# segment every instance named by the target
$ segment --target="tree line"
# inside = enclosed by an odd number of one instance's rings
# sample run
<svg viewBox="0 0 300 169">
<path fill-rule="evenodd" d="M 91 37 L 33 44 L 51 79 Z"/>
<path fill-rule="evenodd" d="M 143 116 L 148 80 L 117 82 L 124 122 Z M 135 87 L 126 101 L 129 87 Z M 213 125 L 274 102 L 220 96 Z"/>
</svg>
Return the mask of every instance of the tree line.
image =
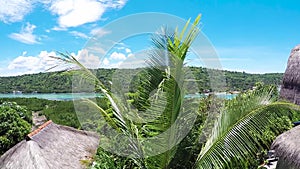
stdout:
<svg viewBox="0 0 300 169">
<path fill-rule="evenodd" d="M 72 73 L 60 72 L 48 72 L 46 73 L 30 74 L 26 75 L 7 77 L 0 77 L 0 93 L 10 93 L 20 91 L 23 93 L 65 93 L 76 92 L 76 88 L 72 88 Z M 224 91 L 243 91 L 251 88 L 258 82 L 262 82 L 267 85 L 270 84 L 280 85 L 283 73 L 252 74 L 240 72 L 213 70 L 201 67 L 184 67 L 192 73 L 193 77 L 196 81 L 198 88 L 194 88 L 191 92 L 196 93 L 201 93 L 212 90 L 210 86 L 210 81 L 213 75 L 209 75 L 209 71 L 217 73 L 221 73 L 226 82 L 226 87 L 221 89 Z M 132 82 L 135 83 L 135 77 L 126 77 L 131 71 L 139 72 L 139 70 L 126 69 L 122 70 L 114 69 L 104 69 L 99 69 L 92 71 L 101 82 L 108 87 L 113 77 L 115 72 L 117 73 L 122 72 L 122 79 L 132 79 Z M 77 92 L 84 92 L 84 89 L 77 89 Z M 133 86 L 136 84 L 132 84 Z"/>
</svg>

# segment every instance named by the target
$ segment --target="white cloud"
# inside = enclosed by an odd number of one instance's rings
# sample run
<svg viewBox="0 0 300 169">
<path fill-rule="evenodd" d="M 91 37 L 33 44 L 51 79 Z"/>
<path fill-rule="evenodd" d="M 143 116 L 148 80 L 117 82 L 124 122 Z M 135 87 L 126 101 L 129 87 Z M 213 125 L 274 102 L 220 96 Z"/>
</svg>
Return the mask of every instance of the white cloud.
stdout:
<svg viewBox="0 0 300 169">
<path fill-rule="evenodd" d="M 101 47 L 99 46 L 101 45 L 90 45 L 92 46 L 87 46 L 86 49 L 93 53 L 98 53 L 96 54 L 102 55 L 106 53 L 106 51 Z"/>
<path fill-rule="evenodd" d="M 111 57 L 105 57 L 101 63 L 100 58 L 100 57 L 96 55 L 93 54 L 93 53 L 86 49 L 84 49 L 77 52 L 79 53 L 76 54 L 74 53 L 72 54 L 80 63 L 89 68 L 100 68 L 98 67 L 107 68 L 117 68 L 121 66 L 124 62 L 127 59 L 125 54 L 121 53 L 114 52 L 109 56 Z M 132 55 L 131 53 L 130 55 Z"/>
<path fill-rule="evenodd" d="M 112 32 L 109 32 L 111 31 L 105 30 L 102 28 L 95 28 L 91 30 L 90 33 L 92 36 L 102 37 L 103 36 Z"/>
<path fill-rule="evenodd" d="M 56 56 L 56 53 L 54 52 L 41 51 L 38 55 L 39 56 L 25 56 L 27 52 L 23 52 L 22 56 L 19 56 L 9 63 L 8 67 L 8 70 L 13 70 L 22 73 L 16 73 L 19 74 L 26 74 L 35 73 L 44 72 L 48 69 L 55 66 L 60 64 L 60 62 L 48 56 Z M 52 70 L 56 70 L 58 69 L 54 69 Z"/>
<path fill-rule="evenodd" d="M 109 61 L 107 58 L 104 58 L 103 63 L 105 66 L 109 65 L 110 62 Z"/>
<path fill-rule="evenodd" d="M 128 56 L 128 58 L 132 58 L 136 56 L 135 55 L 131 53 L 129 53 Z"/>
<path fill-rule="evenodd" d="M 126 53 L 131 53 L 131 50 L 128 48 L 125 49 Z"/>
<path fill-rule="evenodd" d="M 46 51 L 41 51 L 37 56 L 28 55 L 27 51 L 23 51 L 21 55 L 17 57 L 13 60 L 2 65 L 9 65 L 6 67 L 0 67 L 1 73 L 0 71 L 0 76 L 12 76 L 26 74 L 30 74 L 49 71 L 50 68 L 54 68 L 50 70 L 51 71 L 56 71 L 65 70 L 73 67 L 76 65 L 69 65 L 59 60 L 50 57 L 48 56 L 60 57 L 53 51 L 50 52 Z M 76 52 L 71 53 L 79 62 L 88 68 L 100 68 L 98 67 L 107 68 L 129 67 L 133 67 L 137 64 L 135 61 L 133 53 L 129 53 L 126 58 L 126 54 L 115 52 L 108 57 L 104 58 L 102 62 L 100 61 L 100 57 L 87 49 L 83 49 Z M 133 66 L 132 63 L 136 63 Z"/>
<path fill-rule="evenodd" d="M 54 15 L 58 15 L 58 21 L 59 27 L 65 28 L 72 27 L 76 27 L 87 23 L 91 23 L 100 20 L 104 12 L 109 8 L 118 9 L 122 8 L 125 4 L 127 0 L 71 0 L 53 0 L 47 3 L 50 5 L 49 9 Z"/>
<path fill-rule="evenodd" d="M 73 54 L 78 61 L 86 67 L 89 68 L 98 68 L 100 64 L 100 60 L 99 56 L 97 56 L 91 53 L 89 53 L 89 51 L 85 49 L 81 50 L 79 50 L 77 54 L 78 55 Z"/>
<path fill-rule="evenodd" d="M 55 26 L 50 30 L 59 31 L 66 31 L 67 29 L 68 28 L 57 27 L 59 26 Z"/>
<path fill-rule="evenodd" d="M 109 68 L 107 69 L 112 68 L 120 68 L 120 66 L 124 63 L 122 61 L 116 62 L 111 62 L 105 59 L 103 60 L 103 64 L 100 65 L 101 68 Z M 108 61 L 105 65 L 104 61 L 105 62 Z"/>
<path fill-rule="evenodd" d="M 104 58 L 102 64 L 100 66 L 104 68 L 129 68 L 137 66 L 131 64 L 136 62 L 134 62 L 135 57 L 134 59 L 134 55 L 129 48 L 122 48 L 122 51 L 126 51 L 126 53 L 117 52 L 115 51 L 109 55 L 110 56 Z M 117 48 L 118 50 L 120 49 L 118 48 Z"/>
<path fill-rule="evenodd" d="M 22 54 L 22 56 L 25 56 L 27 53 L 27 51 L 23 51 Z"/>
<path fill-rule="evenodd" d="M 0 3 L 0 20 L 6 23 L 15 22 L 23 20 L 24 16 L 29 13 L 30 13 L 33 7 L 33 5 L 34 1 L 30 0 L 1 0 Z"/>
<path fill-rule="evenodd" d="M 64 28 L 65 27 L 76 27 L 82 25 L 86 23 L 94 22 L 100 19 L 105 10 L 105 8 L 101 3 L 94 0 L 57 0 L 52 3 L 50 7 L 50 11 L 54 14 L 58 15 L 59 16 L 58 21 L 59 26 Z"/>
<path fill-rule="evenodd" d="M 20 56 L 18 57 L 11 62 L 8 67 L 9 70 L 16 69 L 18 69 L 27 68 L 27 66 L 28 64 L 33 65 L 37 65 L 39 61 L 39 59 L 35 57 L 30 56 L 28 57 L 24 56 Z M 37 67 L 32 67 L 32 68 L 28 68 L 29 71 L 30 70 L 33 68 L 35 68 Z"/>
<path fill-rule="evenodd" d="M 54 52 L 42 51 L 36 56 L 24 56 L 28 53 L 26 52 L 27 51 L 23 52 L 21 56 L 16 57 L 16 58 L 7 64 L 9 65 L 5 68 L 2 67 L 3 71 L 1 69 L 1 72 L 7 72 L 6 74 L 2 74 L 0 73 L 1 76 L 5 76 L 9 75 L 11 76 L 25 74 L 30 74 L 42 72 L 45 72 L 52 68 L 50 71 L 55 71 L 66 70 L 66 69 L 74 67 L 76 65 L 69 65 L 59 60 L 50 57 L 48 56 L 60 57 Z M 89 53 L 86 49 L 82 49 L 84 50 L 80 50 L 76 53 L 71 53 L 80 63 L 89 68 L 96 68 L 100 65 L 100 61 L 99 57 Z M 109 61 L 108 63 L 105 64 L 109 64 Z"/>
<path fill-rule="evenodd" d="M 88 39 L 89 37 L 85 34 L 81 32 L 76 31 L 72 31 L 69 33 L 78 38 Z"/>
<path fill-rule="evenodd" d="M 33 34 L 33 32 L 36 27 L 36 26 L 27 22 L 25 27 L 22 27 L 20 32 L 18 33 L 13 33 L 9 35 L 9 37 L 15 40 L 19 41 L 23 43 L 30 44 L 35 44 L 39 43 L 37 39 L 39 38 L 37 36 Z"/>
<path fill-rule="evenodd" d="M 0 0 L 0 21 L 7 23 L 22 21 L 27 14 L 31 12 L 36 5 L 43 4 L 43 7 L 50 11 L 53 14 L 58 16 L 58 26 L 54 27 L 53 30 L 63 30 L 69 27 L 76 27 L 88 23 L 92 23 L 101 20 L 103 13 L 109 9 L 120 9 L 126 4 L 127 0 Z"/>
<path fill-rule="evenodd" d="M 102 2 L 104 3 L 106 7 L 120 9 L 126 4 L 127 0 L 103 0 Z"/>
<path fill-rule="evenodd" d="M 125 60 L 126 58 L 125 54 L 116 52 L 114 52 L 110 55 L 110 59 L 119 60 Z"/>
</svg>

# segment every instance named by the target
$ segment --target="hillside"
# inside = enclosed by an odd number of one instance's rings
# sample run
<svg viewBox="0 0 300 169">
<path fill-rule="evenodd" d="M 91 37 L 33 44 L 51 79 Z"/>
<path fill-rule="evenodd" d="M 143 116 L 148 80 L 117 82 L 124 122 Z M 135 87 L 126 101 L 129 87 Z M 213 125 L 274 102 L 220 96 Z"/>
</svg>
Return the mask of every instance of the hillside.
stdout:
<svg viewBox="0 0 300 169">
<path fill-rule="evenodd" d="M 49 73 L 44 73 L 25 75 L 10 77 L 0 77 L 0 93 L 11 93 L 14 91 L 21 91 L 24 93 L 30 93 L 34 92 L 43 93 L 65 93 L 72 92 L 72 75 L 60 72 L 47 72 Z M 271 84 L 280 85 L 283 74 L 281 73 L 257 74 L 252 74 L 241 72 L 221 71 L 225 75 L 227 84 L 224 90 L 229 91 L 239 91 L 249 89 L 253 87 L 256 82 L 262 82 L 266 84 Z M 208 69 L 199 67 L 190 67 L 189 69 L 193 74 L 198 83 L 199 89 L 194 89 L 193 92 L 197 92 L 201 93 L 205 90 L 210 90 L 210 82 L 208 73 Z M 107 85 L 112 78 L 112 76 L 116 69 L 97 69 L 95 71 L 97 77 Z M 126 71 L 133 71 L 131 70 L 122 70 L 122 75 L 126 76 Z M 209 71 L 214 72 L 220 73 L 219 70 L 209 70 Z M 125 79 L 127 78 L 123 77 Z"/>
</svg>

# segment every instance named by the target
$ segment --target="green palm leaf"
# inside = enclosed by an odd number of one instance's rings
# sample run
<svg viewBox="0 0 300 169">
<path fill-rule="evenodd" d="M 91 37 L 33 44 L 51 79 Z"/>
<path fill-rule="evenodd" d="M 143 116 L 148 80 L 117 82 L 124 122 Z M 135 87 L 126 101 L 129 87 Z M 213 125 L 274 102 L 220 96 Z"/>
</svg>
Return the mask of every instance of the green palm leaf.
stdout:
<svg viewBox="0 0 300 169">
<path fill-rule="evenodd" d="M 205 169 L 210 168 L 224 168 L 232 163 L 234 159 L 245 160 L 249 155 L 255 157 L 255 153 L 258 152 L 259 148 L 265 146 L 262 144 L 269 144 L 259 142 L 255 139 L 255 135 L 262 135 L 266 128 L 266 126 L 271 126 L 271 117 L 279 117 L 289 115 L 291 115 L 291 110 L 299 110 L 299 107 L 293 104 L 284 102 L 275 102 L 275 96 L 273 95 L 274 87 L 268 87 L 244 94 L 230 101 L 228 101 L 220 116 L 215 123 L 214 127 L 210 136 L 205 145 L 202 149 L 198 157 L 196 167 Z"/>
<path fill-rule="evenodd" d="M 102 116 L 103 116 L 107 123 L 111 128 L 110 130 L 119 134 L 113 137 L 110 137 L 111 140 L 107 140 L 107 137 L 103 138 L 102 142 L 107 142 L 110 144 L 115 145 L 126 146 L 124 147 L 119 147 L 119 149 L 124 149 L 129 155 L 130 153 L 132 159 L 136 164 L 142 168 L 144 167 L 143 156 L 141 145 L 139 142 L 138 128 L 132 121 L 127 119 L 124 115 L 127 110 L 128 112 L 128 106 L 126 103 L 119 101 L 119 98 L 115 97 L 95 75 L 94 73 L 78 61 L 75 57 L 70 54 L 59 53 L 62 57 L 53 57 L 53 58 L 61 60 L 66 63 L 74 65 L 78 68 L 69 72 L 73 74 L 73 78 L 77 78 L 81 81 L 86 81 L 83 83 L 90 83 L 94 85 L 96 90 L 100 91 L 108 100 L 112 108 L 113 115 L 111 117 L 110 113 L 98 106 L 94 100 L 86 99 L 82 101 L 93 109 L 97 109 Z M 125 136 L 128 140 L 124 140 L 121 144 L 118 140 L 119 136 Z"/>
<path fill-rule="evenodd" d="M 105 95 L 109 101 L 112 108 L 112 115 L 94 102 L 90 100 L 86 100 L 87 104 L 92 106 L 97 109 L 111 127 L 120 133 L 129 137 L 127 144 L 124 150 L 128 148 L 133 155 L 129 157 L 141 168 L 171 168 L 171 161 L 176 155 L 182 153 L 177 151 L 177 146 L 173 146 L 174 140 L 178 140 L 179 135 L 176 134 L 176 130 L 186 127 L 180 124 L 174 128 L 169 129 L 179 118 L 186 119 L 184 122 L 194 122 L 191 115 L 193 111 L 192 106 L 183 107 L 184 99 L 184 86 L 185 72 L 183 71 L 184 61 L 188 53 L 189 48 L 199 32 L 198 26 L 200 19 L 200 14 L 190 26 L 190 19 L 179 34 L 177 27 L 174 32 L 163 28 L 161 34 L 154 35 L 152 40 L 154 47 L 149 56 L 150 60 L 147 62 L 149 67 L 143 74 L 140 79 L 142 83 L 134 93 L 130 93 L 126 96 L 121 93 L 119 97 L 113 96 L 110 92 L 94 74 L 71 55 L 60 53 L 62 57 L 56 58 L 68 63 L 76 65 L 79 69 L 71 72 L 81 76 L 86 80 L 96 84 L 97 89 Z M 211 109 L 212 115 L 205 124 L 206 128 L 202 129 L 202 125 L 199 129 L 192 130 L 202 132 L 198 140 L 206 140 L 195 146 L 204 145 L 200 152 L 197 148 L 196 156 L 197 158 L 194 167 L 206 169 L 213 168 L 224 168 L 229 167 L 237 160 L 245 161 L 249 156 L 254 156 L 259 149 L 270 143 L 257 139 L 257 135 L 262 136 L 266 126 L 270 126 L 272 117 L 279 117 L 291 115 L 291 110 L 299 110 L 299 107 L 293 104 L 284 102 L 276 102 L 275 87 L 263 87 L 240 95 L 234 99 L 223 103 L 213 103 Z M 156 144 L 156 149 L 146 142 L 149 137 L 154 137 L 167 131 L 168 137 L 163 139 L 158 138 Z M 155 117 L 158 110 L 163 110 L 162 115 L 149 123 L 145 124 L 143 117 Z M 167 151 L 158 155 L 149 157 L 145 156 L 145 152 L 150 151 L 156 151 L 167 148 Z M 124 114 L 133 116 L 137 116 L 138 122 L 134 122 Z M 186 114 L 186 117 L 179 117 L 180 113 Z M 131 106 L 135 106 L 137 110 L 131 109 Z M 150 94 L 153 90 L 157 90 L 154 94 Z M 155 106 L 151 107 L 152 102 Z"/>
<path fill-rule="evenodd" d="M 174 146 L 175 141 L 180 137 L 176 134 L 176 130 L 185 126 L 175 126 L 178 128 L 171 128 L 171 127 L 179 117 L 178 116 L 180 112 L 188 115 L 191 107 L 183 107 L 184 95 L 184 82 L 185 74 L 183 70 L 183 62 L 187 54 L 189 48 L 192 42 L 196 37 L 199 31 L 197 26 L 200 19 L 200 14 L 195 20 L 193 24 L 187 22 L 182 31 L 183 32 L 178 33 L 176 28 L 175 32 L 169 31 L 167 28 L 163 29 L 161 33 L 154 36 L 152 40 L 154 47 L 150 54 L 150 61 L 148 62 L 150 69 L 160 71 L 163 75 L 161 81 L 160 86 L 166 95 L 166 106 L 161 108 L 164 110 L 162 115 L 158 119 L 143 127 L 152 132 L 158 133 L 168 132 L 168 137 L 157 141 L 156 146 L 161 146 L 164 150 L 166 146 L 167 151 L 153 157 L 148 157 L 146 161 L 149 168 L 168 168 L 170 163 L 176 152 L 176 146 Z M 186 116 L 186 122 L 194 120 Z M 151 149 L 151 145 L 149 146 L 144 147 Z M 152 150 L 157 152 L 157 149 Z"/>
</svg>

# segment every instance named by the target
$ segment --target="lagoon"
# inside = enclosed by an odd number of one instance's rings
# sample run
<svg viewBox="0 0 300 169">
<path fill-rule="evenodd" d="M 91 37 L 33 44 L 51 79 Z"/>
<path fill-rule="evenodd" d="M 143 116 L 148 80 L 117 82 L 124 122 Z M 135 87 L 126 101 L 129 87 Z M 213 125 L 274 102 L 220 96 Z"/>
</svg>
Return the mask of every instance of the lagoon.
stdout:
<svg viewBox="0 0 300 169">
<path fill-rule="evenodd" d="M 31 93 L 17 93 L 19 94 L 12 93 L 0 94 L 0 98 L 37 98 L 51 100 L 74 100 L 98 97 L 102 97 L 104 95 L 92 93 Z M 216 93 L 216 96 L 220 98 L 229 99 L 235 98 L 234 97 L 238 94 L 222 93 Z M 186 98 L 202 98 L 207 96 L 209 94 L 189 94 L 184 97 Z"/>
<path fill-rule="evenodd" d="M 16 94 L 12 93 L 1 94 L 0 92 L 0 98 L 35 98 L 51 100 L 74 100 L 88 98 L 99 97 L 103 96 L 101 94 L 89 93 L 20 93 Z"/>
<path fill-rule="evenodd" d="M 214 93 L 218 98 L 227 99 L 232 99 L 238 95 L 236 94 L 234 94 L 222 92 L 223 93 Z M 184 98 L 201 98 L 206 97 L 210 94 L 189 94 L 184 96 L 186 97 Z"/>
</svg>

